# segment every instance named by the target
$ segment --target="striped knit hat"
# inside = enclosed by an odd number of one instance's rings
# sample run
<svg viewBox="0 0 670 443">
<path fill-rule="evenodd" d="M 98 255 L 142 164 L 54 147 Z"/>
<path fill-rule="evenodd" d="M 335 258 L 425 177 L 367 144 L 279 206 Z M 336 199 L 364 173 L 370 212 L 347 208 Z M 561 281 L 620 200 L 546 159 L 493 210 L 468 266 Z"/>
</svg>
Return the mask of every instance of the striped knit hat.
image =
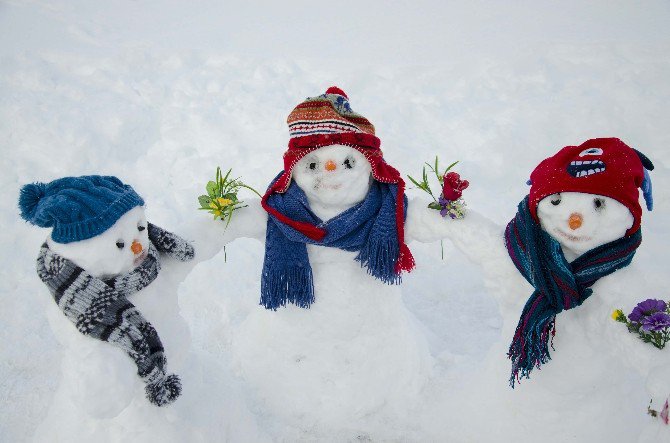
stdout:
<svg viewBox="0 0 670 443">
<path fill-rule="evenodd" d="M 397 184 L 398 188 L 396 206 L 396 226 L 400 249 L 400 256 L 397 262 L 398 272 L 411 270 L 414 265 L 414 259 L 404 241 L 404 194 L 405 184 L 399 172 L 385 162 L 380 146 L 380 139 L 376 137 L 373 124 L 366 118 L 352 110 L 347 94 L 338 87 L 332 86 L 322 95 L 307 99 L 294 108 L 287 118 L 290 137 L 288 149 L 284 154 L 284 172 L 268 190 L 262 200 L 263 206 L 267 212 L 310 238 L 319 241 L 326 235 L 325 230 L 316 226 L 290 219 L 267 205 L 267 199 L 275 192 L 284 193 L 290 185 L 293 168 L 297 162 L 307 154 L 321 147 L 333 145 L 347 145 L 361 152 L 371 165 L 373 178 L 382 183 Z"/>
</svg>

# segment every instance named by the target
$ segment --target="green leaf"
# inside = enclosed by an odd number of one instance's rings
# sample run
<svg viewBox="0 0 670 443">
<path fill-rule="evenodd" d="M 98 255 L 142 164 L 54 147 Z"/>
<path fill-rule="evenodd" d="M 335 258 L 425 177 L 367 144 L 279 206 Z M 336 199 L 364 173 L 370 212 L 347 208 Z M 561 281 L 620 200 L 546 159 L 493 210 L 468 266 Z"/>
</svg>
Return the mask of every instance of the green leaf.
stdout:
<svg viewBox="0 0 670 443">
<path fill-rule="evenodd" d="M 436 156 L 435 159 L 434 168 L 433 170 L 436 177 L 441 186 L 443 182 L 443 179 L 441 175 L 439 173 L 438 156 Z"/>
<path fill-rule="evenodd" d="M 407 176 L 408 178 L 413 184 L 421 189 L 422 189 L 422 185 L 417 182 L 414 178 L 408 175 Z"/>
<path fill-rule="evenodd" d="M 212 200 L 209 196 L 203 195 L 202 195 L 198 197 L 198 201 L 200 204 L 202 208 L 209 208 L 209 204 L 210 204 Z"/>
<path fill-rule="evenodd" d="M 424 190 L 430 194 L 432 197 L 433 195 L 431 189 L 429 185 L 428 181 L 425 182 L 425 186 Z"/>
<path fill-rule="evenodd" d="M 208 195 L 213 198 L 216 198 L 216 191 L 218 187 L 217 183 L 213 181 L 209 181 L 206 186 L 206 190 Z"/>
<path fill-rule="evenodd" d="M 448 171 L 450 171 L 455 165 L 459 163 L 459 161 L 455 161 L 446 168 L 445 171 L 443 175 L 446 175 Z"/>
<path fill-rule="evenodd" d="M 241 183 L 240 182 L 240 186 L 250 190 L 257 194 L 258 196 L 262 198 L 262 195 L 257 191 L 253 188 L 245 184 Z"/>
<path fill-rule="evenodd" d="M 226 181 L 227 183 L 227 180 L 232 170 L 232 168 L 230 168 L 227 172 L 226 174 L 221 181 L 225 183 Z"/>
</svg>

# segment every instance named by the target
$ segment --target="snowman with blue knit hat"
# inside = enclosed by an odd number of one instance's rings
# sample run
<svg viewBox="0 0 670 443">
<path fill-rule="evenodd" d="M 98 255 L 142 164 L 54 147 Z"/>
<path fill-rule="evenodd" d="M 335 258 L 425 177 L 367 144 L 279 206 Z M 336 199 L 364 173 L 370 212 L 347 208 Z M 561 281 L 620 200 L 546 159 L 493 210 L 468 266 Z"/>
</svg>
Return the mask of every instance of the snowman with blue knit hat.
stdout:
<svg viewBox="0 0 670 443">
<path fill-rule="evenodd" d="M 181 261 L 192 260 L 195 251 L 185 240 L 148 222 L 145 213 L 144 201 L 132 188 L 115 177 L 93 175 L 58 179 L 48 183 L 35 183 L 23 186 L 20 193 L 19 206 L 23 219 L 37 226 L 51 229 L 51 233 L 42 246 L 37 261 L 37 273 L 49 290 L 58 308 L 76 328 L 64 327 L 61 319 L 51 319 L 52 329 L 70 351 L 64 361 L 64 365 L 72 365 L 69 354 L 84 356 L 82 360 L 74 363 L 76 370 L 63 372 L 64 382 L 73 389 L 67 394 L 86 413 L 110 418 L 127 406 L 134 396 L 130 361 L 145 386 L 145 397 L 156 406 L 167 405 L 176 400 L 182 391 L 179 376 L 168 373 L 165 351 L 158 332 L 131 300 L 135 294 L 152 284 L 159 274 L 163 254 Z M 82 340 L 81 334 L 99 341 Z M 126 353 L 128 360 L 119 354 L 119 349 Z"/>
</svg>

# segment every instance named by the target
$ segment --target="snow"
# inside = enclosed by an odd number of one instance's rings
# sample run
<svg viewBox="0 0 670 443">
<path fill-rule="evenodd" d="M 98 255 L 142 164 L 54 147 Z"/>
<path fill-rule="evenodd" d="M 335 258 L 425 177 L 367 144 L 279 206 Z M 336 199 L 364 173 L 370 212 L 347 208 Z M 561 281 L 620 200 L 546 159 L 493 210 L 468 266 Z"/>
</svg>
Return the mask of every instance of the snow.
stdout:
<svg viewBox="0 0 670 443">
<path fill-rule="evenodd" d="M 670 63 L 670 7 L 663 1 L 646 2 L 644 8 L 633 2 L 520 2 L 514 5 L 483 2 L 415 2 L 404 4 L 342 2 L 337 6 L 298 2 L 290 5 L 207 2 L 188 6 L 180 2 L 5 2 L 0 2 L 0 164 L 1 259 L 0 441 L 110 440 L 229 441 L 297 440 L 510 441 L 665 441 L 670 429 L 646 414 L 647 403 L 658 410 L 667 396 L 668 351 L 646 345 L 608 317 L 614 308 L 629 312 L 638 301 L 651 297 L 667 299 L 668 202 Z M 309 312 L 291 308 L 273 314 L 258 306 L 263 230 L 257 205 L 237 214 L 240 227 L 227 231 L 194 208 L 218 164 L 260 190 L 280 171 L 287 141 L 286 114 L 304 98 L 336 84 L 349 94 L 353 108 L 374 123 L 389 164 L 413 176 L 438 153 L 442 161 L 461 160 L 456 170 L 472 184 L 464 193 L 471 211 L 466 220 L 435 226 L 417 190 L 410 190 L 412 218 L 406 229 L 417 266 L 390 301 L 365 285 L 359 297 L 322 298 Z M 506 386 L 511 364 L 504 356 L 521 308 L 531 291 L 502 250 L 501 231 L 528 190 L 525 181 L 536 164 L 562 147 L 600 136 L 616 136 L 654 161 L 655 211 L 642 214 L 643 242 L 631 265 L 598 282 L 587 304 L 559 316 L 552 360 L 514 390 Z M 33 271 L 35 257 L 48 232 L 23 223 L 16 207 L 21 184 L 92 173 L 118 175 L 145 199 L 147 220 L 194 241 L 198 255 L 194 263 L 165 262 L 159 278 L 132 300 L 156 327 L 165 346 L 170 370 L 183 378 L 184 394 L 167 409 L 149 405 L 128 358 L 75 333 Z M 360 285 L 348 257 L 325 255 L 324 263 L 341 263 L 343 279 L 321 276 L 324 287 Z M 335 357 L 344 355 L 369 366 L 349 368 Z M 401 377 L 388 383 L 388 374 L 394 365 Z M 375 348 L 393 337 L 397 348 Z M 446 236 L 442 262 L 438 236 Z M 286 351 L 300 348 L 309 359 Z"/>
</svg>

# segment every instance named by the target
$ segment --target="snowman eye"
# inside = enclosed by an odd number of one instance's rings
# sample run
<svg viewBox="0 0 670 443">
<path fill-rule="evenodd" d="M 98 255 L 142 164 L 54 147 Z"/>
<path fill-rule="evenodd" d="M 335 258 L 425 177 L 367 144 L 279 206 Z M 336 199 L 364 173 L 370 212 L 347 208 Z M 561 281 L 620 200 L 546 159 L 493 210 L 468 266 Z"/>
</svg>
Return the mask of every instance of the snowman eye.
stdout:
<svg viewBox="0 0 670 443">
<path fill-rule="evenodd" d="M 312 157 L 308 159 L 306 165 L 306 169 L 309 171 L 314 171 L 318 170 L 319 164 L 319 163 L 318 159 Z"/>
<path fill-rule="evenodd" d="M 578 155 L 581 157 L 591 155 L 599 155 L 603 154 L 603 150 L 599 148 L 591 148 L 583 151 Z"/>
<path fill-rule="evenodd" d="M 118 249 L 122 249 L 125 245 L 125 244 L 122 240 L 118 240 L 116 243 L 116 245 Z"/>
<path fill-rule="evenodd" d="M 551 201 L 550 199 L 552 205 L 557 206 L 561 203 L 561 198 L 560 194 L 556 194 L 555 196 L 551 197 Z"/>
<path fill-rule="evenodd" d="M 595 198 L 594 201 L 594 207 L 596 211 L 600 211 L 604 210 L 605 206 L 605 202 L 603 199 L 599 198 Z"/>
<path fill-rule="evenodd" d="M 137 229 L 139 229 L 137 230 L 141 232 L 143 231 L 147 228 L 146 227 L 141 225 L 138 225 Z"/>
<path fill-rule="evenodd" d="M 344 161 L 343 163 L 346 169 L 351 169 L 354 167 L 355 163 L 355 159 L 352 157 L 347 157 Z"/>
</svg>

